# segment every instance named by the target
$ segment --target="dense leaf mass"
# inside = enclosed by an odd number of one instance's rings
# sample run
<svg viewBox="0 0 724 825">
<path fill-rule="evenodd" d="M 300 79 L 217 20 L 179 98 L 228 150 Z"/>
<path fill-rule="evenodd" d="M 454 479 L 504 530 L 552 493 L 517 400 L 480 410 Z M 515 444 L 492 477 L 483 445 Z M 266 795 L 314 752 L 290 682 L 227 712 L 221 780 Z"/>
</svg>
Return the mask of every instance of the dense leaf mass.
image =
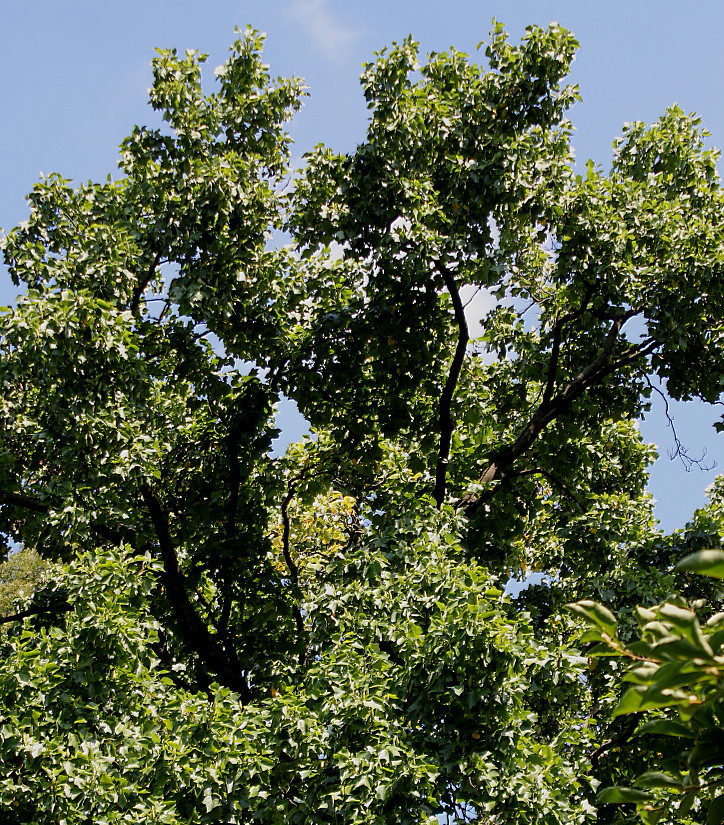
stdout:
<svg viewBox="0 0 724 825">
<path fill-rule="evenodd" d="M 241 33 L 210 94 L 201 87 L 202 54 L 158 53 L 150 102 L 164 120 L 161 128 L 137 127 L 121 146 L 120 178 L 77 186 L 55 174 L 38 182 L 29 197 L 30 219 L 1 239 L 4 259 L 23 296 L 0 313 L 0 536 L 11 558 L 4 569 L 0 675 L 0 803 L 16 823 L 436 823 L 572 823 L 626 821 L 635 802 L 649 825 L 668 815 L 718 822 L 721 752 L 677 750 L 678 768 L 661 766 L 659 739 L 680 725 L 700 749 L 722 732 L 720 631 L 704 632 L 683 597 L 715 612 L 719 586 L 672 566 L 684 552 L 721 547 L 724 522 L 721 486 L 687 530 L 668 537 L 657 531 L 645 482 L 655 450 L 641 441 L 636 421 L 661 381 L 672 398 L 720 400 L 724 351 L 724 196 L 700 121 L 672 107 L 654 125 L 630 124 L 616 143 L 612 168 L 575 175 L 566 113 L 579 94 L 564 82 L 578 44 L 564 28 L 529 28 L 517 46 L 496 23 L 481 64 L 456 50 L 422 59 L 410 38 L 377 55 L 361 78 L 370 113 L 367 135 L 349 155 L 320 145 L 293 171 L 285 125 L 303 101 L 302 81 L 270 78 L 257 32 Z M 666 634 L 683 634 L 676 690 L 706 674 L 681 702 L 650 700 Z M 310 422 L 312 434 L 279 456 L 272 449 L 276 404 L 292 398 Z M 633 655 L 647 662 L 625 677 L 639 686 L 622 696 L 620 661 Z M 638 604 L 646 604 L 646 650 L 634 641 Z M 658 805 L 672 781 L 686 796 L 685 807 Z M 627 787 L 644 768 L 658 792 Z M 562 607 L 568 602 L 593 629 L 586 632 Z M 510 596 L 510 579 L 527 580 L 523 592 Z"/>
</svg>

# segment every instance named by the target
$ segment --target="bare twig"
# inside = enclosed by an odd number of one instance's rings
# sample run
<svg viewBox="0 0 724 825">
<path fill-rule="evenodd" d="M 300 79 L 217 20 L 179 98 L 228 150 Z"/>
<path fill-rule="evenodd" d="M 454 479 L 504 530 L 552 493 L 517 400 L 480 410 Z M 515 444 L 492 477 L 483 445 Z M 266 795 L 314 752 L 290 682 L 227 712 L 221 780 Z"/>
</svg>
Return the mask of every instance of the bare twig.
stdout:
<svg viewBox="0 0 724 825">
<path fill-rule="evenodd" d="M 711 464 L 703 462 L 708 452 L 704 447 L 700 458 L 693 458 L 681 441 L 676 430 L 674 418 L 670 411 L 669 399 L 663 391 L 658 387 L 654 385 L 648 376 L 645 377 L 648 385 L 651 390 L 657 393 L 663 402 L 665 415 L 667 422 L 667 426 L 671 429 L 674 442 L 674 448 L 667 450 L 668 455 L 671 460 L 678 458 L 688 473 L 694 465 L 704 472 L 710 471 L 718 465 L 715 460 Z"/>
</svg>

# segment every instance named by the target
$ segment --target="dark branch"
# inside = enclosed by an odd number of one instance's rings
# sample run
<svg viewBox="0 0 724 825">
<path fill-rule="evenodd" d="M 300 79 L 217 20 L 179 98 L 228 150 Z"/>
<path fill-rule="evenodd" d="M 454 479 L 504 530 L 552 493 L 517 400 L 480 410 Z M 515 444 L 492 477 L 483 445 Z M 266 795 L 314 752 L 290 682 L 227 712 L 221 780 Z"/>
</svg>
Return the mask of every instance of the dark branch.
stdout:
<svg viewBox="0 0 724 825">
<path fill-rule="evenodd" d="M 0 505 L 7 504 L 16 507 L 29 510 L 36 513 L 47 514 L 49 509 L 48 505 L 36 499 L 22 494 L 14 493 L 7 491 L 0 491 Z"/>
<path fill-rule="evenodd" d="M 226 506 L 224 536 L 224 542 L 228 551 L 234 539 L 241 482 L 240 451 L 240 441 L 244 430 L 240 418 L 229 431 L 227 443 L 229 463 L 229 494 Z M 231 571 L 228 565 L 222 574 L 224 589 L 221 613 L 217 627 L 220 633 L 225 633 L 228 627 L 233 599 L 230 579 Z"/>
<path fill-rule="evenodd" d="M 16 507 L 40 514 L 47 514 L 51 508 L 47 503 L 32 497 L 22 494 L 5 491 L 0 491 L 0 506 L 5 505 Z M 95 523 L 90 527 L 97 535 L 117 547 L 123 543 L 123 538 L 121 534 L 113 528 L 101 523 Z"/>
<path fill-rule="evenodd" d="M 553 330 L 553 342 L 546 386 L 543 397 L 543 403 L 549 402 L 553 395 L 558 369 L 563 330 L 566 325 L 571 322 L 578 319 L 587 309 L 593 294 L 593 288 L 589 288 L 579 308 L 557 320 Z"/>
<path fill-rule="evenodd" d="M 562 331 L 565 324 L 565 319 L 559 319 L 554 326 L 553 335 L 553 341 L 549 365 L 547 381 L 542 400 L 543 404 L 548 403 L 552 397 L 555 385 L 558 369 Z"/>
<path fill-rule="evenodd" d="M 73 609 L 71 605 L 66 602 L 58 605 L 37 607 L 32 607 L 11 615 L 0 618 L 0 625 L 16 621 L 20 621 L 28 617 L 38 615 L 58 615 L 69 612 Z"/>
<path fill-rule="evenodd" d="M 295 587 L 298 586 L 299 579 L 298 568 L 291 556 L 290 545 L 290 531 L 291 527 L 288 509 L 290 504 L 294 497 L 296 491 L 294 485 L 290 487 L 282 502 L 281 511 L 283 529 L 282 536 L 282 545 L 284 560 L 289 572 L 290 580 Z"/>
<path fill-rule="evenodd" d="M 155 274 L 161 259 L 161 252 L 156 252 L 150 265 L 142 280 L 138 283 L 133 292 L 130 307 L 131 313 L 135 315 L 138 310 L 142 296 Z"/>
<path fill-rule="evenodd" d="M 658 347 L 655 341 L 648 339 L 630 348 L 619 358 L 612 360 L 613 349 L 622 327 L 636 312 L 632 310 L 613 321 L 597 357 L 574 377 L 557 395 L 546 401 L 542 401 L 513 443 L 502 449 L 495 457 L 491 459 L 479 479 L 480 484 L 490 483 L 500 477 L 502 473 L 527 451 L 542 431 L 553 421 L 570 408 L 574 401 L 580 397 L 591 387 L 602 382 L 607 376 L 641 357 L 651 354 Z M 469 515 L 473 515 L 484 499 L 470 492 L 464 495 L 458 504 Z"/>
<path fill-rule="evenodd" d="M 620 717 L 611 724 L 609 731 L 613 734 L 610 739 L 605 742 L 590 754 L 590 761 L 594 769 L 598 768 L 601 757 L 611 750 L 624 746 L 633 734 L 640 720 L 635 714 L 624 720 Z"/>
<path fill-rule="evenodd" d="M 674 442 L 674 448 L 667 451 L 671 460 L 678 458 L 681 462 L 687 472 L 690 472 L 693 466 L 697 466 L 701 471 L 708 472 L 715 468 L 717 464 L 716 460 L 711 464 L 703 462 L 708 452 L 704 447 L 700 458 L 695 458 L 690 455 L 687 449 L 680 439 L 677 432 L 674 419 L 670 411 L 669 400 L 664 392 L 653 384 L 647 375 L 646 380 L 650 389 L 658 394 L 663 402 L 667 426 L 671 429 Z"/>
<path fill-rule="evenodd" d="M 237 692 L 245 702 L 251 699 L 250 689 L 242 674 L 240 664 L 234 651 L 222 646 L 196 612 L 186 590 L 185 578 L 179 566 L 177 554 L 170 535 L 168 519 L 158 499 L 147 484 L 142 484 L 141 494 L 156 534 L 164 571 L 163 582 L 176 622 L 183 643 L 223 685 Z"/>
<path fill-rule="evenodd" d="M 451 412 L 452 401 L 459 379 L 469 339 L 469 333 L 464 309 L 455 280 L 451 272 L 442 264 L 438 262 L 435 267 L 442 277 L 451 299 L 458 328 L 458 334 L 456 348 L 439 401 L 438 429 L 439 435 L 439 446 L 436 466 L 434 496 L 437 507 L 441 507 L 445 499 L 447 470 L 454 424 Z"/>
</svg>

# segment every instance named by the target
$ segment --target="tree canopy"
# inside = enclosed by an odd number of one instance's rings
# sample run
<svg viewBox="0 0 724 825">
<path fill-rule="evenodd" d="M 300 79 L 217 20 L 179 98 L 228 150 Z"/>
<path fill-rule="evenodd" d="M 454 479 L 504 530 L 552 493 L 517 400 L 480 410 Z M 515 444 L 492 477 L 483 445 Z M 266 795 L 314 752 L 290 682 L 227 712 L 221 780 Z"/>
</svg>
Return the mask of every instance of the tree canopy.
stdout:
<svg viewBox="0 0 724 825">
<path fill-rule="evenodd" d="M 449 822 L 571 823 L 624 821 L 638 810 L 648 822 L 718 820 L 717 786 L 722 768 L 722 633 L 704 633 L 685 600 L 711 615 L 722 597 L 717 582 L 673 567 L 685 553 L 723 546 L 724 489 L 720 484 L 687 529 L 666 537 L 657 528 L 646 483 L 655 448 L 643 443 L 636 423 L 661 383 L 672 398 L 719 402 L 724 382 L 724 194 L 699 120 L 673 106 L 655 124 L 628 124 L 609 168 L 575 172 L 567 112 L 579 95 L 565 80 L 578 43 L 563 27 L 529 28 L 517 46 L 496 23 L 480 63 L 455 50 L 422 58 L 411 38 L 379 53 L 361 77 L 370 115 L 365 139 L 348 155 L 320 145 L 293 168 L 286 126 L 307 93 L 301 80 L 273 79 L 262 60 L 260 34 L 241 32 L 210 93 L 202 83 L 203 54 L 158 52 L 150 98 L 164 126 L 135 128 L 121 146 L 120 177 L 81 185 L 51 174 L 29 194 L 30 218 L 1 239 L 5 262 L 22 296 L 0 314 L 0 531 L 7 553 L 20 546 L 51 563 L 43 582 L 6 612 L 0 644 L 0 801 L 17 823 L 435 823 L 443 813 Z M 639 696 L 660 665 L 661 644 L 680 631 L 691 647 L 677 648 L 687 680 L 706 671 L 706 711 L 662 769 L 660 765 L 681 701 L 622 706 L 622 659 L 639 656 Z M 275 406 L 291 398 L 310 422 L 311 436 L 275 454 Z M 480 337 L 470 336 L 469 292 L 488 296 Z M 627 787 L 646 770 L 671 777 L 652 794 Z M 634 641 L 641 616 L 645 633 L 660 634 L 643 654 Z M 506 584 L 536 572 L 538 581 L 511 597 Z M 676 782 L 687 804 L 668 804 Z M 710 743 L 709 762 L 691 755 Z"/>
</svg>

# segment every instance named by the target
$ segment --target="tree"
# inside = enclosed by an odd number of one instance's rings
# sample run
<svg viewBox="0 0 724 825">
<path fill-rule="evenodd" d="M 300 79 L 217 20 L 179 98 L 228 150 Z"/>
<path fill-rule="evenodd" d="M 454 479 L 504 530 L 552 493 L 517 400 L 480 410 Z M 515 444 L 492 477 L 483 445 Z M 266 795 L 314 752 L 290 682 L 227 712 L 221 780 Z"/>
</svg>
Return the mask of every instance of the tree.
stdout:
<svg viewBox="0 0 724 825">
<path fill-rule="evenodd" d="M 640 630 L 635 641 L 627 643 L 620 636 L 616 617 L 602 605 L 586 600 L 568 606 L 591 626 L 587 639 L 598 643 L 588 653 L 592 656 L 614 656 L 628 665 L 622 681 L 630 684 L 613 711 L 614 716 L 643 714 L 635 726 L 634 745 L 657 769 L 645 771 L 633 779 L 634 788 L 617 786 L 603 788 L 597 797 L 602 804 L 634 804 L 645 825 L 655 825 L 666 816 L 685 821 L 705 821 L 709 824 L 721 822 L 724 810 L 724 750 L 721 745 L 724 740 L 724 612 L 713 613 L 704 598 L 689 604 L 679 596 L 658 605 L 636 608 L 635 615 Z M 677 564 L 679 570 L 718 579 L 724 579 L 724 550 L 704 549 L 689 555 Z M 714 537 L 718 541 L 721 528 L 721 482 L 719 478 L 710 507 L 696 514 L 691 527 L 697 528 L 698 540 L 711 533 L 712 521 L 716 526 Z M 699 815 L 689 820 L 691 810 L 696 808 Z"/>
<path fill-rule="evenodd" d="M 530 28 L 516 47 L 496 24 L 482 66 L 455 50 L 420 61 L 411 39 L 379 54 L 361 77 L 371 116 L 366 139 L 348 156 L 319 146 L 293 175 L 284 124 L 301 105 L 302 82 L 269 78 L 254 31 L 239 37 L 211 95 L 201 90 L 202 55 L 161 52 L 155 60 L 151 104 L 163 115 L 164 128 L 136 128 L 121 147 L 121 178 L 76 186 L 55 175 L 38 182 L 29 198 L 30 219 L 2 239 L 9 274 L 27 291 L 0 319 L 0 420 L 0 532 L 62 566 L 9 625 L 0 660 L 2 802 L 18 822 L 434 822 L 441 812 L 452 821 L 585 822 L 596 816 L 596 788 L 639 773 L 638 753 L 620 748 L 631 732 L 619 717 L 607 721 L 620 693 L 615 659 L 590 665 L 580 630 L 562 608 L 566 602 L 594 598 L 629 615 L 637 603 L 661 602 L 678 582 L 671 568 L 683 541 L 657 532 L 645 484 L 654 449 L 642 443 L 636 423 L 657 379 L 677 398 L 719 399 L 724 378 L 710 366 L 722 357 L 722 191 L 698 121 L 673 107 L 651 126 L 632 124 L 618 143 L 612 170 L 573 174 L 567 111 L 578 92 L 563 82 L 578 44 L 562 27 Z M 279 458 L 269 451 L 280 394 L 296 401 L 315 433 Z M 496 296 L 480 339 L 471 341 L 461 291 L 467 286 Z M 549 577 L 513 599 L 503 592 L 507 580 L 536 570 Z M 604 807 L 601 818 L 620 818 L 619 808 Z"/>
<path fill-rule="evenodd" d="M 46 561 L 33 549 L 27 547 L 15 553 L 0 565 L 0 623 L 4 619 L 11 621 L 10 617 L 13 613 L 13 608 L 15 603 L 31 596 L 40 584 L 48 566 Z"/>
</svg>

